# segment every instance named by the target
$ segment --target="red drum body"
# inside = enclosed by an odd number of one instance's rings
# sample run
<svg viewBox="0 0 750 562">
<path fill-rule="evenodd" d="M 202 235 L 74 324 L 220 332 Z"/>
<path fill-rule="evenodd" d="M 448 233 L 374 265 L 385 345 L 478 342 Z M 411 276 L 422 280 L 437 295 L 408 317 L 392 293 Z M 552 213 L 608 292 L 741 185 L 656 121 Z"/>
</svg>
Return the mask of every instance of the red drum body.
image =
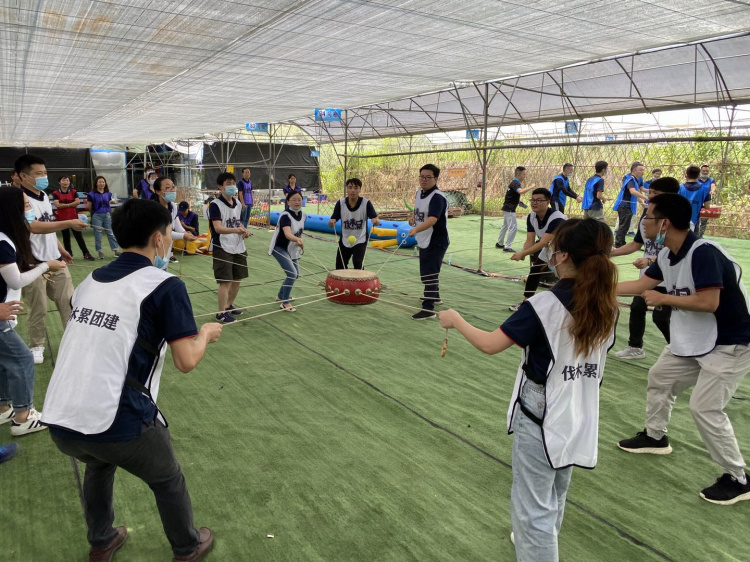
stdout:
<svg viewBox="0 0 750 562">
<path fill-rule="evenodd" d="M 326 281 L 326 290 L 328 299 L 336 303 L 354 305 L 364 305 L 373 303 L 377 300 L 380 292 L 380 285 L 378 273 L 364 270 L 345 269 L 347 270 L 333 270 L 329 272 Z"/>
<path fill-rule="evenodd" d="M 722 207 L 718 206 L 712 206 L 708 208 L 701 208 L 700 213 L 700 218 L 720 218 L 721 214 Z"/>
</svg>

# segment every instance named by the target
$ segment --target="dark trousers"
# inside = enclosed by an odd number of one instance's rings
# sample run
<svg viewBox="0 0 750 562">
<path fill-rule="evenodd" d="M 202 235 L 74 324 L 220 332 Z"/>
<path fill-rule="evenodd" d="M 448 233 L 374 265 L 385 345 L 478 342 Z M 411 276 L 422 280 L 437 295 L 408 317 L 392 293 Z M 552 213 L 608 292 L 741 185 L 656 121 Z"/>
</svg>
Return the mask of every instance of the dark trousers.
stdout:
<svg viewBox="0 0 750 562">
<path fill-rule="evenodd" d="M 346 247 L 339 239 L 338 250 L 336 257 L 336 269 L 348 269 L 348 265 L 350 258 L 353 258 L 353 265 L 354 269 L 363 269 L 363 261 L 366 251 L 367 241 L 356 245 L 351 248 Z"/>
<path fill-rule="evenodd" d="M 618 227 L 615 233 L 615 249 L 626 244 L 626 236 L 633 215 L 630 202 L 624 201 L 620 203 L 618 210 Z"/>
<path fill-rule="evenodd" d="M 183 475 L 174 454 L 168 429 L 157 420 L 152 426 L 144 426 L 140 438 L 117 442 L 92 442 L 60 438 L 52 435 L 52 439 L 60 451 L 85 463 L 84 494 L 85 514 L 88 530 L 88 540 L 92 547 L 105 547 L 115 538 L 113 502 L 113 486 L 116 468 L 120 467 L 144 481 L 151 489 L 154 494 L 164 530 L 175 556 L 184 556 L 192 553 L 199 545 L 199 535 L 193 523 L 193 510 Z"/>
<path fill-rule="evenodd" d="M 639 296 L 634 296 L 631 304 L 629 324 L 629 340 L 628 344 L 630 347 L 643 348 L 643 338 L 645 331 L 646 321 L 647 305 L 644 299 Z M 663 335 L 668 344 L 670 341 L 670 331 L 671 307 L 667 306 L 662 306 L 654 308 L 652 319 L 654 323 Z"/>
<path fill-rule="evenodd" d="M 564 203 L 563 205 L 560 201 L 558 197 L 553 197 L 550 204 L 551 208 L 553 211 L 555 210 L 559 211 L 564 214 L 565 210 Z"/>
<path fill-rule="evenodd" d="M 81 251 L 84 255 L 89 253 L 85 241 L 81 232 L 69 228 L 62 231 L 63 245 L 66 251 L 72 254 L 72 250 L 70 238 L 70 233 L 72 232 Z"/>
<path fill-rule="evenodd" d="M 439 273 L 442 265 L 442 261 L 449 245 L 449 240 L 437 240 L 433 239 L 427 248 L 419 248 L 419 254 L 420 274 L 422 282 L 424 285 L 424 293 L 422 309 L 431 311 L 434 310 L 435 302 L 440 300 L 439 289 Z"/>
<path fill-rule="evenodd" d="M 531 265 L 529 274 L 526 281 L 524 291 L 524 298 L 531 298 L 535 293 L 539 286 L 543 272 L 547 269 L 547 263 L 538 258 L 538 253 L 530 255 L 530 259 Z"/>
<path fill-rule="evenodd" d="M 699 218 L 699 223 L 700 224 L 696 225 L 695 231 L 696 235 L 700 238 L 704 238 L 703 237 L 707 228 L 708 218 L 702 217 L 704 218 Z"/>
</svg>

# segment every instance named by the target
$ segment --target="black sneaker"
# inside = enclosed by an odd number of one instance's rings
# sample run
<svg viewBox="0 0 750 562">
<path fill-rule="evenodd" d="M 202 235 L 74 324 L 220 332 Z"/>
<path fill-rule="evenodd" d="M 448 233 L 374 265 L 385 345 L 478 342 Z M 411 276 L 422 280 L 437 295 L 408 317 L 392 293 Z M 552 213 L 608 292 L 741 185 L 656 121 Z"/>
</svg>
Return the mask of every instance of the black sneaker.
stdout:
<svg viewBox="0 0 750 562">
<path fill-rule="evenodd" d="M 499 249 L 503 249 L 505 247 L 501 244 L 497 243 L 496 242 L 495 247 Z"/>
<path fill-rule="evenodd" d="M 169 261 L 171 263 L 179 263 L 179 262 L 174 256 L 170 256 Z"/>
<path fill-rule="evenodd" d="M 747 483 L 743 485 L 736 478 L 729 474 L 725 473 L 717 480 L 715 484 L 701 491 L 700 496 L 707 501 L 715 504 L 724 505 L 732 505 L 740 501 L 746 500 L 750 500 L 750 477 L 746 474 Z"/>
<path fill-rule="evenodd" d="M 661 439 L 657 440 L 648 436 L 646 430 L 643 431 L 637 433 L 635 437 L 628 439 L 622 440 L 618 443 L 618 447 L 623 450 L 632 453 L 646 453 L 660 455 L 671 454 L 672 448 L 669 444 L 668 438 L 665 434 Z"/>
<path fill-rule="evenodd" d="M 224 312 L 226 313 L 221 313 L 216 315 L 216 320 L 221 323 L 226 324 L 231 323 L 236 321 L 234 317 L 233 317 L 228 313 Z"/>
<path fill-rule="evenodd" d="M 516 251 L 512 248 L 504 248 L 503 251 L 507 253 L 516 253 Z"/>
<path fill-rule="evenodd" d="M 241 315 L 243 312 L 242 310 L 238 309 L 233 305 L 230 305 L 230 306 L 226 308 L 226 311 L 235 316 Z"/>
<path fill-rule="evenodd" d="M 424 310 L 420 310 L 420 311 L 413 315 L 411 319 L 418 320 L 424 320 L 434 318 L 438 315 L 433 311 Z"/>
</svg>

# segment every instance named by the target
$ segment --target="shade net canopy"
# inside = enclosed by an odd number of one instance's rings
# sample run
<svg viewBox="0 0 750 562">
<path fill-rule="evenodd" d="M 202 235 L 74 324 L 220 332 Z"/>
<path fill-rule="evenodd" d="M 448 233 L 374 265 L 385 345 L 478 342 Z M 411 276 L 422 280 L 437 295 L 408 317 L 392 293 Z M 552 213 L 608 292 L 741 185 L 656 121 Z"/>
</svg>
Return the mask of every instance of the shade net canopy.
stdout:
<svg viewBox="0 0 750 562">
<path fill-rule="evenodd" d="M 617 113 L 674 105 L 730 103 L 750 99 L 750 40 L 745 36 L 610 59 L 563 69 L 559 67 L 653 48 L 743 33 L 750 28 L 750 7 L 741 1 L 665 0 L 575 0 L 527 2 L 411 0 L 351 1 L 333 0 L 172 0 L 164 1 L 0 0 L 0 143 L 92 145 L 159 142 L 236 130 L 248 122 L 299 122 L 315 139 L 343 139 L 344 126 L 321 127 L 309 117 L 315 108 L 360 108 L 347 128 L 355 135 L 374 137 L 479 126 L 478 118 L 465 123 L 464 114 L 483 115 L 482 94 L 473 84 L 448 93 L 452 83 L 482 82 L 516 76 L 491 83 L 491 118 L 494 123 Z"/>
</svg>

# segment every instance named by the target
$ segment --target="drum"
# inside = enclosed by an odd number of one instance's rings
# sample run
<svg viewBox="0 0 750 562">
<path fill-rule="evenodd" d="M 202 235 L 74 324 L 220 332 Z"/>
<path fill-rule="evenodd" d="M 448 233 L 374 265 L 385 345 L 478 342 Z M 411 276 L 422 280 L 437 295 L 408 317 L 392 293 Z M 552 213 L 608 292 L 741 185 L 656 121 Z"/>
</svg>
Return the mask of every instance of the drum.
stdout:
<svg viewBox="0 0 750 562">
<path fill-rule="evenodd" d="M 722 207 L 718 206 L 712 206 L 708 208 L 703 207 L 700 211 L 700 218 L 720 218 L 721 214 Z"/>
<path fill-rule="evenodd" d="M 365 270 L 345 269 L 343 270 L 333 270 L 328 273 L 325 285 L 328 299 L 336 303 L 354 305 L 363 305 L 370 304 L 376 301 L 380 292 L 380 285 L 378 273 Z"/>
</svg>

